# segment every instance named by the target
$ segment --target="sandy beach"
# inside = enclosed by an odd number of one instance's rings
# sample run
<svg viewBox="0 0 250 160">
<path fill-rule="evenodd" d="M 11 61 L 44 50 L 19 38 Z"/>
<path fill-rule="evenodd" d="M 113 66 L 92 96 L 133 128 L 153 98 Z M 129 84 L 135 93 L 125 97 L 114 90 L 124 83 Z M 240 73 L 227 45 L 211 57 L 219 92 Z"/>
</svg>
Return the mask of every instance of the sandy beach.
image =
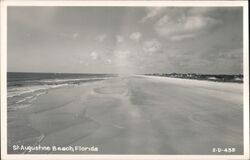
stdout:
<svg viewBox="0 0 250 160">
<path fill-rule="evenodd" d="M 226 154 L 224 153 L 212 152 L 214 147 L 226 148 L 231 147 L 235 148 L 236 152 L 230 154 L 243 154 L 243 85 L 238 83 L 226 83 L 168 78 L 164 77 L 130 76 L 128 77 L 118 77 L 101 81 L 85 83 L 53 89 L 49 90 L 46 94 L 40 96 L 29 107 L 8 113 L 8 131 L 9 153 L 20 153 L 39 154 L 43 153 L 56 154 Z M 70 146 L 97 147 L 99 151 L 40 151 L 13 151 L 12 147 L 15 143 L 33 146 L 39 145 L 44 146 Z"/>
</svg>

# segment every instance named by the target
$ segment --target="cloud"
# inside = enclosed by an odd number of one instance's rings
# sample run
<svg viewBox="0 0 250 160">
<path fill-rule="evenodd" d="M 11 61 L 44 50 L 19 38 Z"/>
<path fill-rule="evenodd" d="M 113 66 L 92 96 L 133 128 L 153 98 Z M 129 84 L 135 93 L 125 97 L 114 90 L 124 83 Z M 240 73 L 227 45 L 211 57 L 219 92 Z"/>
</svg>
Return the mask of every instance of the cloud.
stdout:
<svg viewBox="0 0 250 160">
<path fill-rule="evenodd" d="M 142 36 L 143 35 L 139 32 L 134 32 L 130 34 L 129 38 L 135 41 L 135 42 L 139 42 Z"/>
<path fill-rule="evenodd" d="M 116 40 L 118 43 L 122 43 L 124 41 L 124 37 L 120 35 L 118 35 L 116 36 Z"/>
<path fill-rule="evenodd" d="M 235 62 L 243 61 L 243 48 L 241 47 L 235 47 L 229 46 L 227 47 L 222 45 L 222 46 L 211 47 L 210 50 L 205 51 L 202 53 L 202 57 L 211 61 L 226 61 L 231 60 Z"/>
<path fill-rule="evenodd" d="M 177 9 L 173 9 L 171 10 L 171 14 L 167 14 L 168 12 L 164 15 L 155 23 L 154 28 L 154 29 L 158 35 L 169 39 L 175 41 L 187 39 L 196 37 L 198 35 L 207 31 L 211 28 L 221 23 L 221 21 L 220 21 L 215 18 L 211 16 L 208 15 L 214 10 L 207 8 L 203 9 L 203 8 L 193 8 L 184 10 Z"/>
<path fill-rule="evenodd" d="M 126 58 L 132 53 L 128 50 L 115 50 L 114 53 L 115 56 L 119 58 Z"/>
<path fill-rule="evenodd" d="M 164 8 L 162 7 L 148 7 L 150 8 L 146 8 L 146 12 L 147 12 L 146 16 L 142 18 L 140 22 L 145 23 L 147 21 L 151 20 L 159 15 L 160 15 Z"/>
<path fill-rule="evenodd" d="M 239 60 L 243 60 L 243 50 L 242 48 L 238 48 L 236 49 L 232 49 L 228 51 L 223 51 L 218 53 L 218 58 L 223 59 L 229 59 L 233 60 L 237 59 Z"/>
<path fill-rule="evenodd" d="M 185 34 L 181 35 L 174 35 L 169 38 L 173 41 L 179 41 L 191 38 L 194 38 L 195 36 L 195 34 Z"/>
<path fill-rule="evenodd" d="M 97 40 L 100 42 L 103 42 L 107 37 L 107 35 L 106 34 L 102 34 L 97 36 Z"/>
<path fill-rule="evenodd" d="M 79 33 L 75 32 L 77 33 L 75 33 L 72 35 L 73 39 L 77 39 L 75 38 L 79 37 Z"/>
<path fill-rule="evenodd" d="M 105 62 L 107 64 L 111 64 L 112 62 L 112 60 L 110 59 L 106 59 Z"/>
<path fill-rule="evenodd" d="M 166 15 L 165 14 L 155 25 L 155 30 L 160 36 L 164 36 L 179 35 L 186 35 L 191 33 L 196 34 L 194 33 L 202 30 L 213 26 L 218 23 L 218 21 L 214 19 L 209 17 L 199 16 L 187 16 L 183 15 L 182 17 L 177 18 L 173 18 Z"/>
<path fill-rule="evenodd" d="M 143 51 L 148 53 L 152 53 L 160 51 L 162 47 L 162 45 L 157 39 L 154 39 L 146 41 L 143 43 Z"/>
<path fill-rule="evenodd" d="M 58 33 L 54 32 L 50 34 L 52 35 L 59 36 L 63 38 L 72 39 L 76 39 L 81 35 L 77 32 L 73 33 L 66 33 L 62 32 Z M 30 34 L 27 34 L 27 36 L 30 36 Z"/>
<path fill-rule="evenodd" d="M 99 59 L 97 58 L 99 57 L 98 53 L 97 53 L 93 51 L 93 53 L 92 51 L 90 55 L 93 60 Z"/>
<path fill-rule="evenodd" d="M 219 9 L 215 7 L 193 7 L 188 10 L 190 14 L 197 15 L 208 15 L 212 14 L 217 10 Z"/>
</svg>

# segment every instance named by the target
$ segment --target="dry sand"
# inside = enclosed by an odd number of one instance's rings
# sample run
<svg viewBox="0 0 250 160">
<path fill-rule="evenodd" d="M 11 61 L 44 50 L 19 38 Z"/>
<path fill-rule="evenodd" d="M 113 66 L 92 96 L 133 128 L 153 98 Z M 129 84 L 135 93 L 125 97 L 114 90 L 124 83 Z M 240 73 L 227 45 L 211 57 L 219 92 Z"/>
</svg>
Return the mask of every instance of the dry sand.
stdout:
<svg viewBox="0 0 250 160">
<path fill-rule="evenodd" d="M 212 152 L 213 147 L 232 147 L 236 148 L 236 152 L 230 154 L 242 154 L 243 150 L 243 85 L 234 83 L 222 83 L 179 79 L 162 77 L 132 76 L 130 77 L 121 77 L 108 80 L 61 88 L 51 90 L 46 94 L 41 96 L 28 108 L 8 114 L 8 139 L 12 139 L 15 143 L 18 140 L 26 144 L 46 146 L 56 145 L 57 146 L 82 146 L 89 147 L 94 146 L 98 147 L 98 152 L 49 152 L 43 151 L 30 153 L 73 154 L 184 154 L 222 154 Z M 20 153 L 14 152 L 9 149 L 9 153 Z"/>
</svg>

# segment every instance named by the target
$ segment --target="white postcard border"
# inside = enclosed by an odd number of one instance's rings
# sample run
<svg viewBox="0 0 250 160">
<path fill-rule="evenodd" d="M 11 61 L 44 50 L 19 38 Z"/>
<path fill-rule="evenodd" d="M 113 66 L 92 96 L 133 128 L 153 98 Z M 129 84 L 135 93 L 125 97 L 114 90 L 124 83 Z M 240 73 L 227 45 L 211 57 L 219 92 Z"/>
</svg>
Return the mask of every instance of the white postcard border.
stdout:
<svg viewBox="0 0 250 160">
<path fill-rule="evenodd" d="M 157 159 L 161 160 L 166 159 L 190 159 L 194 160 L 203 159 L 249 159 L 249 54 L 249 48 L 248 44 L 249 40 L 248 33 L 249 33 L 248 26 L 248 1 L 1 1 L 1 155 L 3 159 L 13 160 L 16 159 L 59 159 L 101 159 L 110 160 L 121 159 L 119 160 L 128 159 Z M 7 154 L 7 96 L 7 6 L 104 6 L 127 6 L 136 7 L 143 6 L 141 7 L 152 6 L 167 6 L 184 7 L 193 6 L 216 7 L 232 7 L 234 6 L 243 7 L 243 52 L 244 58 L 243 62 L 244 66 L 244 111 L 244 155 L 13 155 Z"/>
</svg>

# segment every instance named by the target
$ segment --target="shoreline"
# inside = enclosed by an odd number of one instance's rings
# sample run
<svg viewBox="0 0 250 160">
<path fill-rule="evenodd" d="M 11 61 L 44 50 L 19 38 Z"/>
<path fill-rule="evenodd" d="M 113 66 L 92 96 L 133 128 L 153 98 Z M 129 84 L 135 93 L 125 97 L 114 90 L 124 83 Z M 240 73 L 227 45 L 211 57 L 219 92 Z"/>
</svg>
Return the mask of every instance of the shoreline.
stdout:
<svg viewBox="0 0 250 160">
<path fill-rule="evenodd" d="M 241 81 L 240 82 L 236 81 L 222 81 L 216 80 L 202 79 L 191 78 L 181 77 L 177 77 L 163 76 L 148 75 L 135 75 L 138 76 L 153 77 L 166 78 L 181 79 L 185 80 L 189 80 L 204 81 L 209 82 L 224 83 L 231 83 L 235 84 L 233 83 L 238 84 L 242 84 L 245 82 Z"/>
</svg>

